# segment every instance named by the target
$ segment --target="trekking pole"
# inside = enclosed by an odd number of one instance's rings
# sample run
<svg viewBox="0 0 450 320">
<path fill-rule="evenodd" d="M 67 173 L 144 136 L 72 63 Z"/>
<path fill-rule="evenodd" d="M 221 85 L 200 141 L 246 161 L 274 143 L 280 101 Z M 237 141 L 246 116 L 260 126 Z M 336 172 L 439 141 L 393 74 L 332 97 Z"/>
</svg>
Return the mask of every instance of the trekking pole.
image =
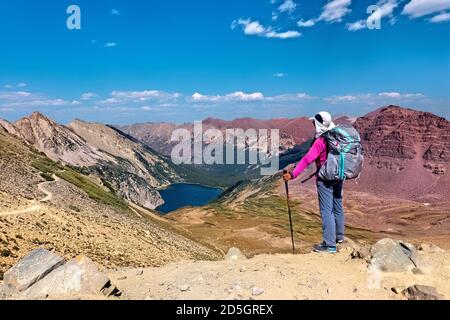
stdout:
<svg viewBox="0 0 450 320">
<path fill-rule="evenodd" d="M 287 198 L 288 214 L 289 214 L 290 226 L 291 235 L 292 245 L 293 254 L 295 254 L 295 246 L 294 239 L 293 228 L 292 219 L 290 202 L 289 189 L 288 181 L 285 181 L 285 186 Z M 284 175 L 288 173 L 288 172 L 286 169 L 283 173 Z"/>
</svg>

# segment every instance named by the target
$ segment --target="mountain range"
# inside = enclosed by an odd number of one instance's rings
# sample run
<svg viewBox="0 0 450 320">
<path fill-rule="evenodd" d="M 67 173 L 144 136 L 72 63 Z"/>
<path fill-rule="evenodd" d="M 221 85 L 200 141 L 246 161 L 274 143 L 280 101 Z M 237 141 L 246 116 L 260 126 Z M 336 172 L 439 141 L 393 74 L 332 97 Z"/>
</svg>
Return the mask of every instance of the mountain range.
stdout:
<svg viewBox="0 0 450 320">
<path fill-rule="evenodd" d="M 174 144 L 171 140 L 173 130 L 181 128 L 193 131 L 193 124 L 149 123 L 115 127 L 76 120 L 66 126 L 58 124 L 41 114 L 35 113 L 14 123 L 0 120 L 0 124 L 10 133 L 16 136 L 57 162 L 83 169 L 87 173 L 96 176 L 114 189 L 119 195 L 127 200 L 151 209 L 155 208 L 163 202 L 157 190 L 175 182 L 186 181 L 204 183 L 229 187 L 240 180 L 257 179 L 259 171 L 246 165 L 220 165 L 174 166 L 168 157 Z M 383 107 L 355 120 L 347 117 L 337 117 L 336 123 L 352 123 L 361 134 L 366 158 L 364 172 L 359 180 L 348 184 L 350 189 L 357 189 L 377 194 L 391 194 L 408 199 L 420 198 L 427 201 L 445 200 L 450 191 L 448 173 L 450 161 L 450 124 L 446 119 L 429 113 L 395 106 Z M 230 129 L 280 129 L 281 168 L 298 161 L 308 148 L 313 136 L 313 125 L 306 117 L 291 119 L 260 120 L 245 118 L 228 121 L 210 118 L 203 121 L 203 131 L 213 128 L 223 131 Z"/>
</svg>

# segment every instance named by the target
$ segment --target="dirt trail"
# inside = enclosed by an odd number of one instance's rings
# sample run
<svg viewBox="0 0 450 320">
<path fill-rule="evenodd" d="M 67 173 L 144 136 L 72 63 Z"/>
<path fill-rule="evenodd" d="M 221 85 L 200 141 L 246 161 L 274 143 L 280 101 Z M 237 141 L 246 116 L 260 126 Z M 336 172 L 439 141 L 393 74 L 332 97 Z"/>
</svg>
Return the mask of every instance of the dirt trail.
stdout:
<svg viewBox="0 0 450 320">
<path fill-rule="evenodd" d="M 42 209 L 42 203 L 46 203 L 50 201 L 53 197 L 53 194 L 49 191 L 45 189 L 45 185 L 56 182 L 61 180 L 55 175 L 53 175 L 53 177 L 54 181 L 50 182 L 43 182 L 39 184 L 37 186 L 40 191 L 46 195 L 44 198 L 38 201 L 37 200 L 33 200 L 31 201 L 29 206 L 25 208 L 14 210 L 12 211 L 0 212 L 0 216 L 8 216 L 24 214 L 30 213 L 38 211 Z"/>
<path fill-rule="evenodd" d="M 280 255 L 262 255 L 249 259 L 230 261 L 200 262 L 189 261 L 176 263 L 159 268 L 136 269 L 128 268 L 111 271 L 109 275 L 114 284 L 123 292 L 123 299 L 171 300 L 176 299 L 198 300 L 271 299 L 344 299 L 348 300 L 375 299 L 405 299 L 402 295 L 393 293 L 392 288 L 407 287 L 418 284 L 435 286 L 439 292 L 450 298 L 450 252 L 442 253 L 427 253 L 427 259 L 435 271 L 429 275 L 417 275 L 410 273 L 372 274 L 363 260 L 350 258 L 350 250 L 346 249 L 335 255 L 327 254 Z"/>
</svg>

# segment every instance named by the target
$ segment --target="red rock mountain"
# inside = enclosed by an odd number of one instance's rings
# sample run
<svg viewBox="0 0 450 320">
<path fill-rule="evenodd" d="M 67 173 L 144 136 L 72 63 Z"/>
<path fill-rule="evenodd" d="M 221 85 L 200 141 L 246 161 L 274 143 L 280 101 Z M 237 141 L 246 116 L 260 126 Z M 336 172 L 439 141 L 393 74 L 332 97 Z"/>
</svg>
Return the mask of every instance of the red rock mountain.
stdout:
<svg viewBox="0 0 450 320">
<path fill-rule="evenodd" d="M 362 137 L 366 158 L 365 167 L 361 179 L 358 184 L 358 188 L 381 194 L 388 194 L 410 198 L 417 198 L 427 200 L 447 200 L 450 193 L 450 188 L 448 171 L 450 167 L 450 123 L 444 118 L 425 112 L 402 108 L 395 106 L 387 106 L 358 119 L 355 124 Z"/>
</svg>

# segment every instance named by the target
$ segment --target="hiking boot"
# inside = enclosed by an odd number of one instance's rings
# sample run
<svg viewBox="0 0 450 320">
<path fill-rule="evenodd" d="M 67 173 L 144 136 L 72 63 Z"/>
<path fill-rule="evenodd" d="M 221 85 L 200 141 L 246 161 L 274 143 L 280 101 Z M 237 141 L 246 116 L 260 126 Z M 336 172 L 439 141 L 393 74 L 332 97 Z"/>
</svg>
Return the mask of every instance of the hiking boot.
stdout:
<svg viewBox="0 0 450 320">
<path fill-rule="evenodd" d="M 337 249 L 334 245 L 334 247 L 325 245 L 325 243 L 321 243 L 323 244 L 316 245 L 314 246 L 313 251 L 317 253 L 337 253 Z"/>
<path fill-rule="evenodd" d="M 339 244 L 342 244 L 346 241 L 343 239 L 339 240 L 336 240 L 336 242 L 339 246 Z"/>
</svg>

